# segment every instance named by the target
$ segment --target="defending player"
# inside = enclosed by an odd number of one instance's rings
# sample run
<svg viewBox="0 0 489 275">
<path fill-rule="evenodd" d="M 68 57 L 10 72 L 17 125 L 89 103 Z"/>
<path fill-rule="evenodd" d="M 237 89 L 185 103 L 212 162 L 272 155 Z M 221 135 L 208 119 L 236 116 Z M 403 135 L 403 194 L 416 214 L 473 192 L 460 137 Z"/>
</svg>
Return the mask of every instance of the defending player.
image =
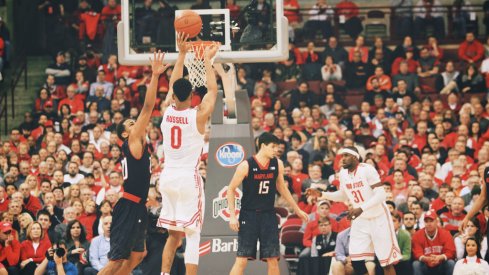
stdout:
<svg viewBox="0 0 489 275">
<path fill-rule="evenodd" d="M 488 190 L 487 192 L 489 185 L 489 166 L 486 166 L 483 173 L 483 179 L 481 179 L 482 182 L 480 186 L 481 187 L 481 191 L 480 195 L 473 205 L 471 209 L 467 214 L 462 222 L 459 227 L 460 232 L 463 234 L 469 221 L 475 216 L 477 216 L 484 206 L 486 206 L 489 201 L 488 197 L 489 195 Z M 489 237 L 489 230 L 486 231 L 486 236 Z M 486 255 L 486 259 L 487 261 L 487 257 Z"/>
<path fill-rule="evenodd" d="M 146 139 L 146 128 L 149 123 L 156 99 L 158 77 L 170 66 L 163 64 L 164 53 L 159 52 L 154 54 L 154 60 L 150 59 L 152 68 L 152 77 L 145 98 L 145 102 L 137 121 L 126 119 L 117 126 L 117 133 L 120 139 L 124 141 L 122 148 L 124 158 L 121 163 L 124 181 L 124 192 L 122 197 L 117 203 L 113 211 L 113 221 L 111 227 L 110 250 L 108 255 L 109 263 L 98 273 L 111 275 L 116 274 L 128 274 L 144 259 L 147 221 L 147 211 L 145 206 L 150 184 L 150 156 Z"/>
<path fill-rule="evenodd" d="M 391 216 L 385 203 L 386 195 L 378 173 L 373 166 L 359 162 L 360 157 L 358 151 L 355 147 L 345 147 L 338 152 L 342 155 L 343 168 L 339 172 L 340 190 L 335 192 L 322 192 L 322 198 L 334 201 L 345 201 L 348 199 L 354 205 L 348 216 L 352 221 L 349 251 L 353 266 L 355 270 L 362 270 L 366 272 L 365 266 L 363 261 L 372 261 L 376 255 L 386 275 L 396 274 L 393 264 L 399 261 L 402 257 L 398 244 Z M 310 188 L 307 192 L 312 195 L 321 196 L 321 192 Z"/>
<path fill-rule="evenodd" d="M 199 254 L 200 233 L 202 226 L 205 202 L 203 183 L 198 171 L 198 166 L 204 142 L 204 135 L 206 124 L 214 108 L 217 95 L 217 85 L 214 71 L 211 62 L 218 49 L 217 43 L 205 49 L 204 58 L 207 81 L 207 92 L 198 108 L 191 108 L 191 97 L 192 87 L 190 82 L 182 76 L 185 56 L 190 46 L 186 41 L 188 37 L 178 34 L 178 42 L 179 54 L 169 83 L 170 89 L 168 97 L 174 100 L 174 104 L 168 107 L 164 113 L 161 128 L 163 135 L 163 144 L 165 160 L 165 168 L 161 174 L 159 180 L 163 206 L 157 226 L 169 229 L 169 237 L 164 248 L 162 258 L 162 274 L 169 274 L 177 247 L 184 235 L 186 239 L 186 247 L 185 252 L 186 274 L 192 275 L 197 273 Z"/>
<path fill-rule="evenodd" d="M 228 188 L 227 195 L 228 207 L 231 214 L 229 226 L 233 231 L 238 232 L 238 248 L 236 261 L 230 273 L 232 275 L 244 274 L 248 259 L 256 259 L 257 240 L 260 240 L 260 256 L 262 260 L 266 260 L 268 265 L 268 274 L 279 274 L 278 258 L 280 258 L 278 225 L 274 205 L 276 190 L 280 193 L 294 209 L 295 213 L 306 223 L 309 216 L 299 208 L 289 191 L 284 180 L 284 167 L 282 161 L 275 157 L 275 153 L 278 143 L 278 139 L 270 133 L 264 133 L 259 137 L 258 144 L 259 150 L 257 154 L 242 162 L 237 168 Z M 235 191 L 243 182 L 243 196 L 241 204 L 239 223 L 235 214 Z"/>
</svg>

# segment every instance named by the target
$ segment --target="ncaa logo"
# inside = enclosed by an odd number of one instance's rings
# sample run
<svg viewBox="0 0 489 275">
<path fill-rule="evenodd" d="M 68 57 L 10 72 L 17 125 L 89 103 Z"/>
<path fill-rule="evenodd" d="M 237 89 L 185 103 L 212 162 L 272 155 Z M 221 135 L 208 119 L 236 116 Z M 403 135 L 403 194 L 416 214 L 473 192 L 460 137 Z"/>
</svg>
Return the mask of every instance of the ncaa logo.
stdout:
<svg viewBox="0 0 489 275">
<path fill-rule="evenodd" d="M 224 186 L 220 191 L 219 190 L 218 197 L 213 199 L 213 209 L 212 214 L 214 219 L 221 217 L 224 221 L 228 222 L 230 219 L 230 213 L 228 210 L 228 205 L 227 196 L 228 186 Z M 238 187 L 235 192 L 235 212 L 236 216 L 238 216 L 240 211 L 241 205 L 242 192 Z"/>
<path fill-rule="evenodd" d="M 226 167 L 233 167 L 239 164 L 243 161 L 245 157 L 245 153 L 244 148 L 240 144 L 234 143 L 227 143 L 222 145 L 217 149 L 216 154 L 215 156 L 217 161 L 221 166 Z"/>
</svg>

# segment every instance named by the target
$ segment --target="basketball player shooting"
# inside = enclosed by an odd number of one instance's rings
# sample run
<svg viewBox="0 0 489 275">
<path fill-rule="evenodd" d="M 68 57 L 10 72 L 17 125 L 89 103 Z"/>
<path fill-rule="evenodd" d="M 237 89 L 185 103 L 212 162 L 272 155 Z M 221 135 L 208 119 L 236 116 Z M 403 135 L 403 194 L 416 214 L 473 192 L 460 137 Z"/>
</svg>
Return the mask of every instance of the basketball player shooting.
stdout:
<svg viewBox="0 0 489 275">
<path fill-rule="evenodd" d="M 146 141 L 146 128 L 149 123 L 156 99 L 158 81 L 159 77 L 170 65 L 163 65 L 164 53 L 154 53 L 154 58 L 150 60 L 152 68 L 152 76 L 141 112 L 137 120 L 127 119 L 117 125 L 117 133 L 119 137 L 123 141 L 122 150 L 124 158 L 121 163 L 124 181 L 124 192 L 122 197 L 117 203 L 113 211 L 113 219 L 111 227 L 110 250 L 108 255 L 109 263 L 98 273 L 104 275 L 123 274 L 130 274 L 135 267 L 141 262 L 145 254 L 145 246 L 147 218 L 146 202 L 150 184 L 150 155 Z"/>
<path fill-rule="evenodd" d="M 295 212 L 304 222 L 308 222 L 308 215 L 300 209 L 294 200 L 284 180 L 284 166 L 281 160 L 275 157 L 276 148 L 279 142 L 278 138 L 267 132 L 259 136 L 258 143 L 259 150 L 257 154 L 239 164 L 228 188 L 227 195 L 228 207 L 231 214 L 229 226 L 233 231 L 238 232 L 238 248 L 236 261 L 230 273 L 232 275 L 240 275 L 244 273 L 248 259 L 256 259 L 257 240 L 260 240 L 260 259 L 267 261 L 269 275 L 280 274 L 278 263 L 280 255 L 278 223 L 276 217 L 274 205 L 276 190 L 280 193 L 293 208 Z M 241 208 L 238 222 L 235 212 L 235 190 L 243 183 L 243 197 L 241 201 Z"/>
<path fill-rule="evenodd" d="M 197 274 L 199 255 L 200 232 L 202 227 L 205 202 L 203 183 L 198 170 L 198 166 L 204 142 L 204 135 L 206 124 L 214 108 L 217 96 L 217 84 L 211 61 L 218 51 L 219 45 L 215 44 L 206 48 L 203 55 L 207 84 L 207 92 L 198 108 L 191 108 L 192 86 L 188 79 L 183 78 L 183 70 L 185 57 L 191 46 L 187 43 L 188 35 L 177 33 L 177 43 L 179 54 L 170 79 L 170 89 L 166 99 L 175 102 L 165 110 L 161 126 L 161 130 L 163 134 L 163 144 L 165 160 L 165 168 L 161 174 L 159 180 L 163 206 L 157 226 L 168 229 L 169 236 L 163 251 L 162 260 L 162 274 L 169 274 L 172 265 L 176 250 L 185 235 L 186 241 L 185 256 L 186 274 L 191 275 Z"/>
<path fill-rule="evenodd" d="M 386 195 L 378 173 L 373 166 L 364 163 L 360 163 L 360 156 L 356 147 L 345 147 L 338 152 L 342 155 L 342 163 L 343 169 L 339 171 L 340 190 L 335 192 L 323 192 L 313 189 L 307 189 L 307 194 L 329 200 L 334 201 L 344 201 L 348 200 L 353 203 L 353 208 L 349 213 L 348 218 L 352 220 L 349 250 L 353 266 L 356 271 L 366 273 L 364 261 L 373 261 L 376 255 L 386 275 L 396 274 L 393 264 L 398 262 L 402 257 L 398 244 L 390 213 L 385 203 Z"/>
</svg>

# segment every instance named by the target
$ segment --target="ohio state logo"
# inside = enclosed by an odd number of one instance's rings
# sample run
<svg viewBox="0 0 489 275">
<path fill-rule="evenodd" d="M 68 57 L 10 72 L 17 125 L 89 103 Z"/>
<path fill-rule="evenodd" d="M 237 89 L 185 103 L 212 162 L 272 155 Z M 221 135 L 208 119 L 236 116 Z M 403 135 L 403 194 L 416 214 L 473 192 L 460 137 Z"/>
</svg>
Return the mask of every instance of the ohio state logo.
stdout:
<svg viewBox="0 0 489 275">
<path fill-rule="evenodd" d="M 213 199 L 213 218 L 216 219 L 220 216 L 224 221 L 228 222 L 230 219 L 230 214 L 228 210 L 228 203 L 226 195 L 227 197 L 228 186 L 224 186 L 220 191 L 219 190 L 218 197 Z M 238 187 L 235 192 L 235 212 L 238 217 L 240 211 L 241 205 L 242 192 Z"/>
</svg>

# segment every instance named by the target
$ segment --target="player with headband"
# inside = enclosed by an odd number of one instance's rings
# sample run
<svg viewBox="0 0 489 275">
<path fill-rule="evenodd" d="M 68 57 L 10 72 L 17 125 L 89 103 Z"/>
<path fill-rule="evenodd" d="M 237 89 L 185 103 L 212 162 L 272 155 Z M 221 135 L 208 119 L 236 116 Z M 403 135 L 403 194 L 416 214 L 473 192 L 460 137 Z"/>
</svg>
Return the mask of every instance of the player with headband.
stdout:
<svg viewBox="0 0 489 275">
<path fill-rule="evenodd" d="M 339 152 L 342 156 L 342 168 L 339 173 L 339 180 L 340 182 L 339 191 L 333 192 L 323 192 L 313 189 L 308 189 L 307 192 L 310 195 L 333 201 L 345 201 L 349 200 L 353 205 L 353 209 L 349 213 L 348 218 L 352 220 L 349 249 L 353 267 L 360 274 L 367 273 L 364 261 L 373 261 L 376 255 L 386 275 L 396 274 L 393 264 L 399 261 L 402 257 L 398 244 L 395 231 L 390 213 L 385 203 L 386 195 L 379 175 L 375 168 L 368 164 L 360 162 L 360 156 L 356 147 L 344 147 Z"/>
</svg>

